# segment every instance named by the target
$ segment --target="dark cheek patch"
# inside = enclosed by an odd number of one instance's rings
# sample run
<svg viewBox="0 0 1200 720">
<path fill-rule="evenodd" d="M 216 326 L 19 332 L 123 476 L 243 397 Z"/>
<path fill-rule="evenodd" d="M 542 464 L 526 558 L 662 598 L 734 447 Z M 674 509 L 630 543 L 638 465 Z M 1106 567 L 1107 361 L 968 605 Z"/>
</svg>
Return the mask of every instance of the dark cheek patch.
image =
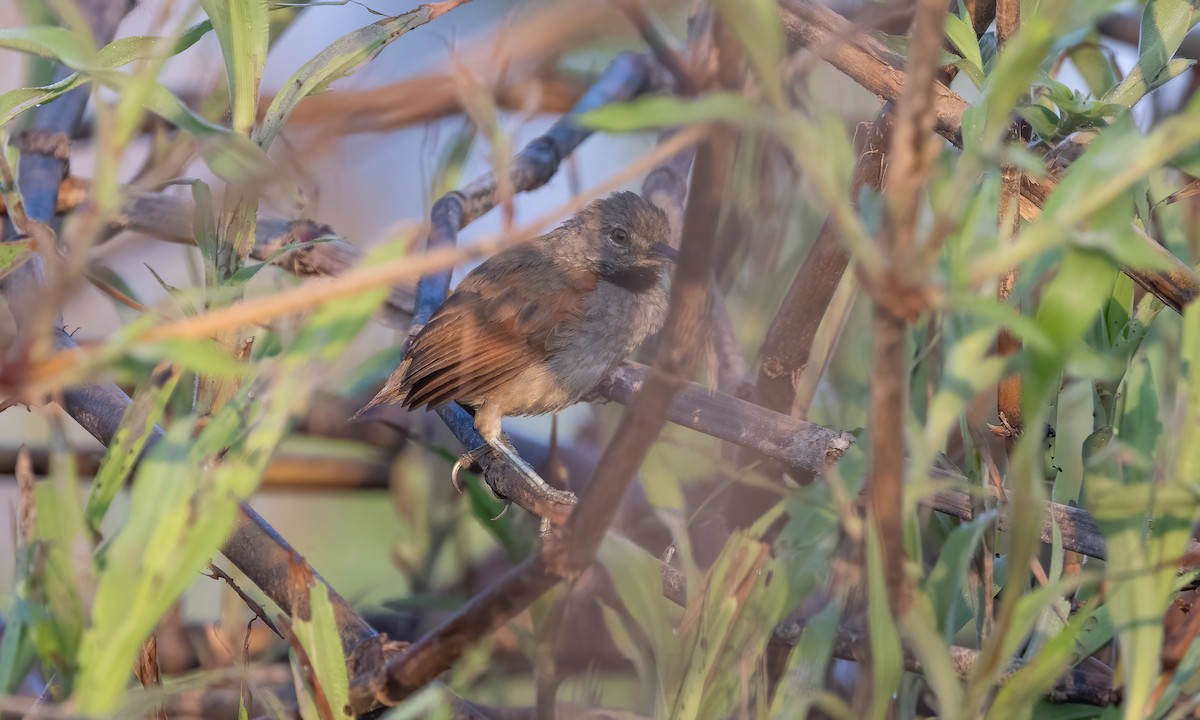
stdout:
<svg viewBox="0 0 1200 720">
<path fill-rule="evenodd" d="M 605 272 L 600 276 L 605 280 L 632 292 L 639 293 L 647 292 L 655 287 L 660 282 L 659 270 L 655 267 L 636 266 Z"/>
</svg>

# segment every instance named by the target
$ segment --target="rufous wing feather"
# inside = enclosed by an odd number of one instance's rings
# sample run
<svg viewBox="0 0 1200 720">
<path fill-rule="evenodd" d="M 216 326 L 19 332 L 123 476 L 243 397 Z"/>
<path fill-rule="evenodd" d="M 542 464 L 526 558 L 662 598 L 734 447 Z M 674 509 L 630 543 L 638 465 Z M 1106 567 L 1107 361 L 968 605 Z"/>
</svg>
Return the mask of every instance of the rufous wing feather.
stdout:
<svg viewBox="0 0 1200 720">
<path fill-rule="evenodd" d="M 587 295 L 596 289 L 596 275 L 586 272 L 565 272 L 550 265 L 537 245 L 525 245 L 505 251 L 467 276 L 414 339 L 406 358 L 379 395 L 389 394 L 379 402 L 397 402 L 410 409 L 425 406 L 436 408 L 455 400 L 469 402 L 482 398 L 533 365 L 544 360 L 555 334 L 569 331 L 570 324 L 581 318 Z"/>
</svg>

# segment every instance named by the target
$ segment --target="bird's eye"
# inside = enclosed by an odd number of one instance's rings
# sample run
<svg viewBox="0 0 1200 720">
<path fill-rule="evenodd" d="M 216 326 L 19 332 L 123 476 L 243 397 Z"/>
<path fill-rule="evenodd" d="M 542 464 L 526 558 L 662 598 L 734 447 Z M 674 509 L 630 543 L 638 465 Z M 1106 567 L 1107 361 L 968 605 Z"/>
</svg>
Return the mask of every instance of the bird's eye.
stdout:
<svg viewBox="0 0 1200 720">
<path fill-rule="evenodd" d="M 610 240 L 617 245 L 626 245 L 629 241 L 629 236 L 626 230 L 622 228 L 614 228 L 610 234 Z"/>
</svg>

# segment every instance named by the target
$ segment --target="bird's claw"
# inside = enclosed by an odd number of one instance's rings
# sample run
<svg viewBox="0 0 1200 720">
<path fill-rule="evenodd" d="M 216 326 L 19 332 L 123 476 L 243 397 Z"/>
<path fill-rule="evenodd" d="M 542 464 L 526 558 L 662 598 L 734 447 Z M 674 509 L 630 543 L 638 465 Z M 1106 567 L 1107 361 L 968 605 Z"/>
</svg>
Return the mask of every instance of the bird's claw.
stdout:
<svg viewBox="0 0 1200 720">
<path fill-rule="evenodd" d="M 480 455 L 487 450 L 487 445 L 473 451 L 469 451 L 461 455 L 457 460 L 452 468 L 451 475 L 451 481 L 452 485 L 459 494 L 463 494 L 463 488 L 459 478 L 459 473 L 464 469 L 470 469 L 477 461 Z"/>
<path fill-rule="evenodd" d="M 464 455 L 457 460 L 452 468 L 451 475 L 451 482 L 453 487 L 459 494 L 463 494 L 463 488 L 458 478 L 459 473 L 465 465 L 464 460 L 468 457 Z"/>
</svg>

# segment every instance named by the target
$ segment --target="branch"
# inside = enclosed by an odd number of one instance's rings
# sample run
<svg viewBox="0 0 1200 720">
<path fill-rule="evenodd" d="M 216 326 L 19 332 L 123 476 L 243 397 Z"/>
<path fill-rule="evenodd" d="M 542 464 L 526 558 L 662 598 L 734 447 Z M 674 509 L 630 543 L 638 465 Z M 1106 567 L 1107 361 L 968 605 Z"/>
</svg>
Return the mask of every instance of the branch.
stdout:
<svg viewBox="0 0 1200 720">
<path fill-rule="evenodd" d="M 291 221 L 265 216 L 257 219 L 255 241 L 250 253 L 250 258 L 274 264 L 300 278 L 317 278 L 341 275 L 359 262 L 365 253 L 355 245 L 337 234 L 330 226 L 305 219 Z M 127 194 L 120 214 L 110 229 L 114 231 L 127 230 L 143 233 L 164 241 L 194 246 L 193 222 L 195 208 L 191 200 L 163 193 L 132 191 Z M 411 324 L 415 292 L 411 283 L 394 286 L 377 318 L 384 324 L 394 328 L 406 328 Z"/>
<path fill-rule="evenodd" d="M 908 378 L 905 344 L 909 321 L 914 317 L 905 296 L 920 295 L 928 278 L 919 273 L 916 259 L 918 215 L 925 185 L 939 149 L 932 136 L 934 83 L 941 51 L 944 8 L 942 0 L 918 0 L 909 50 L 907 81 L 896 107 L 896 120 L 889 148 L 884 190 L 885 212 L 879 246 L 886 268 L 878 286 L 873 288 L 873 354 L 870 387 L 869 423 L 871 428 L 868 477 L 866 486 L 868 521 L 875 524 L 884 564 L 884 578 L 894 617 L 901 618 L 909 611 L 911 592 L 904 549 L 903 512 L 905 440 L 904 431 Z"/>
<path fill-rule="evenodd" d="M 697 431 L 753 450 L 784 465 L 799 474 L 814 476 L 823 474 L 854 442 L 853 436 L 847 433 L 793 418 L 724 393 L 710 390 L 695 383 L 688 382 L 683 384 L 668 410 L 668 420 Z M 612 401 L 631 404 L 653 374 L 651 369 L 628 361 L 610 376 L 598 389 L 600 395 Z"/>
<path fill-rule="evenodd" d="M 809 361 L 818 330 L 851 257 L 841 242 L 836 223 L 832 218 L 826 220 L 795 276 L 770 325 L 760 351 L 760 364 L 755 396 L 760 404 L 777 412 L 790 414 L 796 401 L 797 384 Z M 864 186 L 880 191 L 886 164 L 886 148 L 890 141 L 893 106 L 887 102 L 875 117 L 854 167 L 849 194 L 855 206 Z"/>
</svg>

